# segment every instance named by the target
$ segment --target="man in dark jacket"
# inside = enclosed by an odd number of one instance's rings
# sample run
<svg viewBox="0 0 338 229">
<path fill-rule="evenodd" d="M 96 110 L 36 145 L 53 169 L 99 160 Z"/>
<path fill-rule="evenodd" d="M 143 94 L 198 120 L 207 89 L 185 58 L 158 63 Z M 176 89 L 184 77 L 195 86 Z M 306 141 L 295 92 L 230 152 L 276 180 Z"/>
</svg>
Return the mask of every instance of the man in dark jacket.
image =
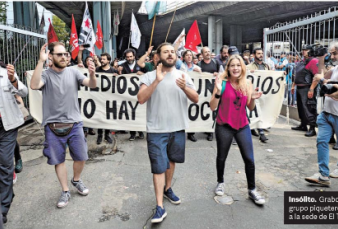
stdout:
<svg viewBox="0 0 338 229">
<path fill-rule="evenodd" d="M 136 51 L 132 49 L 128 49 L 124 51 L 124 56 L 126 60 L 121 66 L 123 68 L 121 72 L 121 74 L 126 74 L 135 73 L 138 75 L 143 75 L 144 73 L 144 69 L 139 66 L 136 61 L 135 57 Z M 130 131 L 130 136 L 129 140 L 132 141 L 134 141 L 136 137 L 136 131 Z M 139 134 L 139 138 L 143 140 L 144 136 L 143 132 L 138 132 Z"/>
</svg>

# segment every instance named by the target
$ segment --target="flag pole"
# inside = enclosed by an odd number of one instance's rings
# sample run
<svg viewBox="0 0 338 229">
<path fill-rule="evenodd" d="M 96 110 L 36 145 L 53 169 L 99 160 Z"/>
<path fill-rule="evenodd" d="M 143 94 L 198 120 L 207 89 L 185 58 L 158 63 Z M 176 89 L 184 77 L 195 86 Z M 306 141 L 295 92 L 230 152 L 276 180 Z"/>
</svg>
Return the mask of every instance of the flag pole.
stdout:
<svg viewBox="0 0 338 229">
<path fill-rule="evenodd" d="M 128 50 L 130 46 L 131 36 L 131 31 L 130 29 L 129 39 L 128 46 Z M 131 21 L 132 21 L 133 14 L 133 10 L 132 8 Z"/>
<path fill-rule="evenodd" d="M 149 48 L 151 46 L 152 42 L 154 29 L 156 18 L 156 14 L 155 12 L 153 23 L 152 31 L 151 36 Z"/>
<path fill-rule="evenodd" d="M 197 29 L 198 29 L 198 32 L 201 39 L 201 45 L 203 49 L 203 42 L 202 42 L 202 37 L 201 38 L 200 31 L 199 31 L 198 23 L 197 23 Z M 197 22 L 197 21 L 196 21 Z"/>
<path fill-rule="evenodd" d="M 168 34 L 169 36 L 170 31 L 174 18 L 177 8 L 177 4 L 176 3 L 175 11 L 174 11 L 172 19 L 166 36 L 165 42 L 167 42 Z"/>
</svg>

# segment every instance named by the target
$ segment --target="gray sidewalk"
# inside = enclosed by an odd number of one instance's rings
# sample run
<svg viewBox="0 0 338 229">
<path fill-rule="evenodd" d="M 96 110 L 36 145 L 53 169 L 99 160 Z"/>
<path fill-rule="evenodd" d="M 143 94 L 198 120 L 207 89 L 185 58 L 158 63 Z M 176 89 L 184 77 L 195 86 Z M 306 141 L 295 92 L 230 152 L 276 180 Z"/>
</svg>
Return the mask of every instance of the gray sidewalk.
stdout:
<svg viewBox="0 0 338 229">
<path fill-rule="evenodd" d="M 66 209 L 56 209 L 56 203 L 60 195 L 61 189 L 54 171 L 54 167 L 47 165 L 46 160 L 42 155 L 42 149 L 43 137 L 37 125 L 31 124 L 20 130 L 19 141 L 21 145 L 24 164 L 24 169 L 18 176 L 18 180 L 14 187 L 16 195 L 9 213 L 5 229 L 32 228 L 167 228 L 180 228 L 184 229 L 197 228 L 270 228 L 336 228 L 336 225 L 284 225 L 284 191 L 312 191 L 316 189 L 335 191 L 338 187 L 338 180 L 332 179 L 332 184 L 330 188 L 324 188 L 308 185 L 303 178 L 318 172 L 316 148 L 316 138 L 306 138 L 303 132 L 291 131 L 284 118 L 279 118 L 278 122 L 267 132 L 269 140 L 267 144 L 260 143 L 257 137 L 253 137 L 255 155 L 257 188 L 262 191 L 267 200 L 266 205 L 262 207 L 256 206 L 247 196 L 247 187 L 243 161 L 239 152 L 238 146 L 232 146 L 227 160 L 225 172 L 226 194 L 233 197 L 234 201 L 231 205 L 218 204 L 214 199 L 214 189 L 216 185 L 216 141 L 208 142 L 204 133 L 198 133 L 196 143 L 187 140 L 186 151 L 186 163 L 177 165 L 174 177 L 173 189 L 183 202 L 177 206 L 171 204 L 165 199 L 164 204 L 169 216 L 160 225 L 150 225 L 150 219 L 156 204 L 146 144 L 146 140 L 137 139 L 133 142 L 128 141 L 129 134 L 121 134 L 115 135 L 115 145 L 103 145 L 96 151 L 96 136 L 88 136 L 88 142 L 91 150 L 90 155 L 91 159 L 87 163 L 83 173 L 83 180 L 90 190 L 88 197 L 79 196 L 71 186 L 72 197 Z M 338 152 L 331 149 L 330 162 L 333 169 L 338 160 Z M 67 163 L 69 181 L 72 176 L 72 163 L 69 157 Z"/>
</svg>

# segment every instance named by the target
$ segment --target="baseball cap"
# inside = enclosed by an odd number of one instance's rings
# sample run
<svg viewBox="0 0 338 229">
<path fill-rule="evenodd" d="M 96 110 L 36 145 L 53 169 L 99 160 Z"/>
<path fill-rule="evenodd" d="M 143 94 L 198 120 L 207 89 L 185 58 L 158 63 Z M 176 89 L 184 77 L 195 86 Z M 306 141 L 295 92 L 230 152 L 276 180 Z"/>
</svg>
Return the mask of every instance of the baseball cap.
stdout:
<svg viewBox="0 0 338 229">
<path fill-rule="evenodd" d="M 239 54 L 239 52 L 236 46 L 230 46 L 228 50 L 229 55 L 232 55 Z"/>
</svg>

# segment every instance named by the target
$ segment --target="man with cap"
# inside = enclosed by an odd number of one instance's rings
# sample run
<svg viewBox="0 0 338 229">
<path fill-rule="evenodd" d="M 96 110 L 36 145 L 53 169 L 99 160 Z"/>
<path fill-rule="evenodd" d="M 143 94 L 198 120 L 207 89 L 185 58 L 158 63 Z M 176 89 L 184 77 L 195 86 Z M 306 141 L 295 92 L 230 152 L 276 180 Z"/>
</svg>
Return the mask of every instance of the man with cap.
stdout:
<svg viewBox="0 0 338 229">
<path fill-rule="evenodd" d="M 308 132 L 304 135 L 307 137 L 311 137 L 317 135 L 315 130 L 317 115 L 317 97 L 316 89 L 318 82 L 313 81 L 314 75 L 318 73 L 318 59 L 317 59 L 308 55 L 312 49 L 312 45 L 303 45 L 302 50 L 303 60 L 299 62 L 296 66 L 295 75 L 295 81 L 294 81 L 291 89 L 291 93 L 294 94 L 295 86 L 297 86 L 297 101 L 298 113 L 301 120 L 301 124 L 299 126 L 290 128 L 293 130 L 304 131 Z M 308 131 L 307 125 L 311 125 Z"/>
</svg>

